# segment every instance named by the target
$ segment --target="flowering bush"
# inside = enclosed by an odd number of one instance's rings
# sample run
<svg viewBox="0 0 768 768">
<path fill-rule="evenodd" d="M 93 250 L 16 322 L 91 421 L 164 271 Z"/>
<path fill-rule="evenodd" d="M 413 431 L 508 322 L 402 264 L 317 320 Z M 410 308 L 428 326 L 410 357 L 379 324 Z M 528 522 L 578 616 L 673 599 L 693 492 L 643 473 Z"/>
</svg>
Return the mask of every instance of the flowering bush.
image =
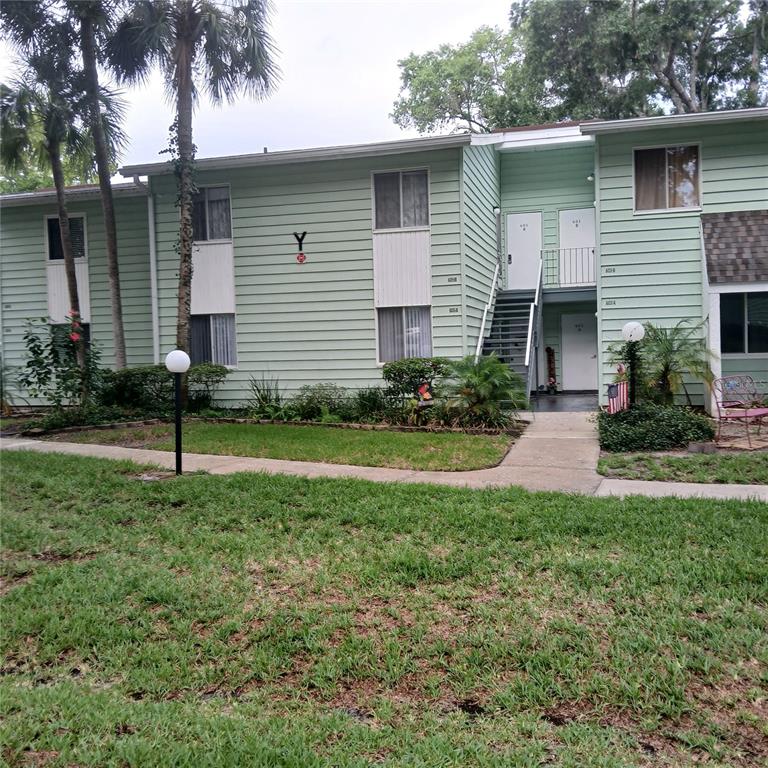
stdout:
<svg viewBox="0 0 768 768">
<path fill-rule="evenodd" d="M 26 350 L 26 361 L 18 376 L 18 384 L 26 390 L 31 397 L 46 399 L 56 407 L 78 403 L 85 406 L 97 388 L 101 375 L 99 367 L 99 351 L 92 345 L 85 347 L 83 329 L 78 313 L 71 312 L 63 325 L 52 324 L 45 318 L 28 322 L 24 335 Z M 78 363 L 78 350 L 83 350 L 83 366 Z"/>
</svg>

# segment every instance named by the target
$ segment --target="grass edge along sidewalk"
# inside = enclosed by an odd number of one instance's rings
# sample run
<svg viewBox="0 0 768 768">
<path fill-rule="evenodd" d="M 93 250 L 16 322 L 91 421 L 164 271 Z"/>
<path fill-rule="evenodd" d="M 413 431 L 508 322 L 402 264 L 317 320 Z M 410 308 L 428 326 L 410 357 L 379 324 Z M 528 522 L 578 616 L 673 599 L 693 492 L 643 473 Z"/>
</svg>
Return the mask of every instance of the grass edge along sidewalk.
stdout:
<svg viewBox="0 0 768 768">
<path fill-rule="evenodd" d="M 552 765 L 614 766 L 658 764 L 762 766 L 768 756 L 766 666 L 768 659 L 768 507 L 760 503 L 690 500 L 602 499 L 509 489 L 479 492 L 426 486 L 258 475 L 194 476 L 145 484 L 136 465 L 81 457 L 20 452 L 3 456 L 4 565 L 2 694 L 4 759 L 10 764 L 46 760 L 49 765 L 188 764 L 316 766 L 419 765 L 463 766 Z"/>
</svg>

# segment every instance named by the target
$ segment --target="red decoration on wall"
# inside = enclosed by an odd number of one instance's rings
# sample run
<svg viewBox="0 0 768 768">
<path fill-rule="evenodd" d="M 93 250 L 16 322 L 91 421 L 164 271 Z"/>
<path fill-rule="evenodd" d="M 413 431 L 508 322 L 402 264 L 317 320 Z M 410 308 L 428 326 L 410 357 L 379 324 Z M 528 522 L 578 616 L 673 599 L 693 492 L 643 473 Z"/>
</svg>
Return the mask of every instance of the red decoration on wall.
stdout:
<svg viewBox="0 0 768 768">
<path fill-rule="evenodd" d="M 303 252 L 299 252 L 297 255 L 296 259 L 299 264 L 303 264 L 306 260 L 306 256 Z"/>
</svg>

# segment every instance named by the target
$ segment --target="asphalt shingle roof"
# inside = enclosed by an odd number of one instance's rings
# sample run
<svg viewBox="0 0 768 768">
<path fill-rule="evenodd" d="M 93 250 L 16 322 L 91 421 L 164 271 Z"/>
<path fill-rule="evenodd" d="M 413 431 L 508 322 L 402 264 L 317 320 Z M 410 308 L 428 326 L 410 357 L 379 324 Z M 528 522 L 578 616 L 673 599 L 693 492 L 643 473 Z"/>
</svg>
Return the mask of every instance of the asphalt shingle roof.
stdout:
<svg viewBox="0 0 768 768">
<path fill-rule="evenodd" d="M 710 284 L 733 283 L 768 282 L 768 210 L 752 210 L 705 214 L 701 216 L 708 276 Z"/>
</svg>

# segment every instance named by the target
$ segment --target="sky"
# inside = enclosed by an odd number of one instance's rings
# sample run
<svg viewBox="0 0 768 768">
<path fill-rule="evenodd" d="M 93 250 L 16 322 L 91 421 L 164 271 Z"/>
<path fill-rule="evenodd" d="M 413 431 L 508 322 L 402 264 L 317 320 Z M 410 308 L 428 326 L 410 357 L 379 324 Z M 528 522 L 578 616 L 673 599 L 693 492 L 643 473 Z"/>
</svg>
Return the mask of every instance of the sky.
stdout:
<svg viewBox="0 0 768 768">
<path fill-rule="evenodd" d="M 506 0 L 414 0 L 410 2 L 307 0 L 274 0 L 271 35 L 279 50 L 277 60 L 282 73 L 277 90 L 269 99 L 260 103 L 241 96 L 233 106 L 214 107 L 201 98 L 195 117 L 194 133 L 198 157 L 259 152 L 266 146 L 269 150 L 292 149 L 403 138 L 417 134 L 399 129 L 389 117 L 400 87 L 398 61 L 412 52 L 423 53 L 443 43 L 456 44 L 465 41 L 476 28 L 483 25 L 506 27 L 510 1 Z M 157 75 L 144 86 L 125 92 L 129 104 L 125 128 L 130 140 L 120 164 L 154 162 L 167 142 L 168 128 L 173 119 L 172 110 L 165 97 L 162 79 Z"/>
</svg>

